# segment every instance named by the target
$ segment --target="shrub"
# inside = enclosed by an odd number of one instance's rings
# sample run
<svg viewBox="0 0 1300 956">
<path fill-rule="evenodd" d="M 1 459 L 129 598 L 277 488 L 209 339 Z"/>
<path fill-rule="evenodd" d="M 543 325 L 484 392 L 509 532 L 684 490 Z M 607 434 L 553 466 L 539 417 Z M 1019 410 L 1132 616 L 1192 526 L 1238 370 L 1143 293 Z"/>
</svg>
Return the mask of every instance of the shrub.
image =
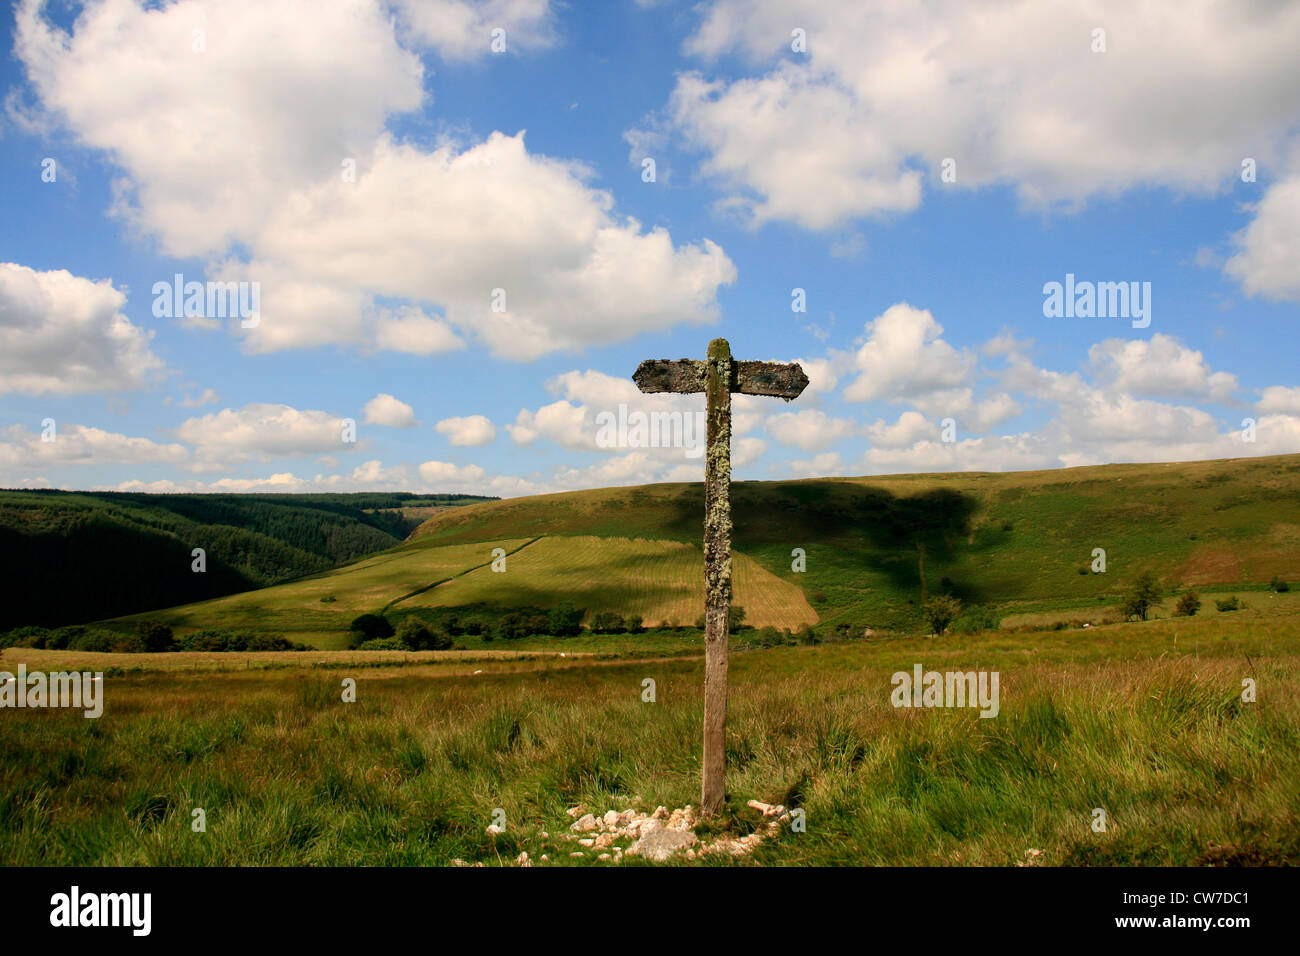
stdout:
<svg viewBox="0 0 1300 956">
<path fill-rule="evenodd" d="M 944 633 L 961 612 L 961 604 L 960 600 L 950 595 L 939 595 L 928 600 L 923 606 L 922 611 L 926 621 L 935 635 Z"/>
<path fill-rule="evenodd" d="M 1175 611 L 1175 616 L 1194 616 L 1199 610 L 1202 604 L 1199 594 L 1195 591 L 1189 591 L 1181 596 L 1176 604 Z"/>
<path fill-rule="evenodd" d="M 161 622 L 145 620 L 138 623 L 136 629 L 136 635 L 146 652 L 162 652 L 174 650 L 177 645 L 171 628 Z"/>
<path fill-rule="evenodd" d="M 407 650 L 409 649 L 399 638 L 395 637 L 377 638 L 364 641 L 355 649 L 366 651 L 393 650 Z"/>
<path fill-rule="evenodd" d="M 112 652 L 117 653 L 139 653 L 152 650 L 157 651 L 172 651 L 176 649 L 175 641 L 165 647 L 160 647 L 156 645 L 152 648 L 146 645 L 145 641 L 139 634 L 118 634 L 109 639 L 109 645 Z"/>
<path fill-rule="evenodd" d="M 729 623 L 729 632 L 734 634 L 742 628 L 746 613 L 745 608 L 741 606 L 733 606 L 730 608 Z"/>
<path fill-rule="evenodd" d="M 381 615 L 366 613 L 356 618 L 351 622 L 350 630 L 363 635 L 362 641 L 386 638 L 394 636 L 394 630 L 390 622 Z"/>
<path fill-rule="evenodd" d="M 70 650 L 97 652 L 113 652 L 122 640 L 124 635 L 109 631 L 81 627 L 59 628 L 54 638 L 46 641 L 46 648 L 60 646 Z M 139 646 L 143 648 L 143 641 Z"/>
<path fill-rule="evenodd" d="M 626 625 L 628 633 L 637 634 L 643 633 L 645 629 L 642 616 L 634 615 L 626 618 Z"/>
<path fill-rule="evenodd" d="M 819 643 L 816 633 L 810 625 L 805 625 L 799 632 L 797 636 L 799 643 L 810 646 Z"/>
<path fill-rule="evenodd" d="M 279 634 L 261 634 L 252 632 L 221 629 L 203 629 L 183 636 L 177 639 L 177 650 L 211 652 L 276 651 L 303 651 L 311 649 L 307 645 L 289 640 Z"/>
<path fill-rule="evenodd" d="M 25 626 L 10 630 L 0 637 L 0 647 L 39 648 L 44 648 L 48 637 L 51 632 L 44 628 L 36 626 Z"/>
<path fill-rule="evenodd" d="M 247 638 L 246 651 L 305 651 L 313 649 L 308 645 L 290 640 L 281 635 L 250 634 Z"/>
<path fill-rule="evenodd" d="M 558 636 L 572 636 L 580 633 L 583 612 L 567 602 L 562 602 L 550 611 L 547 620 L 547 625 L 541 632 L 548 633 Z"/>
<path fill-rule="evenodd" d="M 527 632 L 527 627 L 522 615 L 517 612 L 510 612 L 502 617 L 497 623 L 494 635 L 505 640 L 513 640 L 523 637 Z"/>
<path fill-rule="evenodd" d="M 974 605 L 963 611 L 952 623 L 952 631 L 962 633 L 971 633 L 986 630 L 995 630 L 1001 626 L 1001 617 L 993 608 L 981 605 Z"/>
<path fill-rule="evenodd" d="M 1236 611 L 1240 609 L 1239 599 L 1235 595 L 1227 599 L 1216 599 L 1216 607 L 1221 612 L 1229 612 Z"/>
<path fill-rule="evenodd" d="M 1141 574 L 1125 598 L 1122 608 L 1126 620 L 1136 617 L 1144 621 L 1148 619 L 1149 610 L 1161 600 L 1162 592 L 1158 581 L 1152 572 L 1147 571 Z"/>
<path fill-rule="evenodd" d="M 418 617 L 408 616 L 399 623 L 393 640 L 396 640 L 408 649 L 418 651 L 451 649 L 453 642 L 451 636 L 441 629 L 431 628 Z"/>
<path fill-rule="evenodd" d="M 623 617 L 615 612 L 604 611 L 593 615 L 591 630 L 596 633 L 622 633 L 627 629 Z"/>
<path fill-rule="evenodd" d="M 1283 580 L 1278 575 L 1274 575 L 1269 586 L 1270 590 L 1280 593 L 1289 592 L 1289 584 Z"/>
</svg>

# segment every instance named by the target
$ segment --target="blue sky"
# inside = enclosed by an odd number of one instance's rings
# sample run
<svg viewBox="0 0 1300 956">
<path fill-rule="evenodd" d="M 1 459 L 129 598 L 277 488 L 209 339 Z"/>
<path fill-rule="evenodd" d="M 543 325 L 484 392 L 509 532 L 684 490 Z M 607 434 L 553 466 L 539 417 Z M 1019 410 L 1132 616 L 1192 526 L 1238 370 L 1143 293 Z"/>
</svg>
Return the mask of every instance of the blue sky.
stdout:
<svg viewBox="0 0 1300 956">
<path fill-rule="evenodd" d="M 683 449 L 597 444 L 601 412 L 699 409 L 702 399 L 639 396 L 629 377 L 642 358 L 702 357 L 709 338 L 727 336 L 737 357 L 803 362 L 813 383 L 795 403 L 738 397 L 734 457 L 738 478 L 1042 468 L 1121 461 L 1165 461 L 1300 452 L 1300 381 L 1295 364 L 1300 277 L 1300 80 L 1293 62 L 1300 10 L 1189 2 L 1101 12 L 1095 4 L 938 4 L 922 12 L 845 2 L 549 3 L 544 0 L 435 1 L 107 3 L 19 3 L 6 10 L 0 150 L 0 486 L 182 490 L 415 490 L 514 494 L 700 477 L 701 464 Z M 260 309 L 254 328 L 226 316 L 156 316 L 154 286 L 179 272 L 188 281 L 257 283 Z M 1043 286 L 1066 276 L 1151 289 L 1149 326 L 1122 316 L 1046 317 Z"/>
</svg>

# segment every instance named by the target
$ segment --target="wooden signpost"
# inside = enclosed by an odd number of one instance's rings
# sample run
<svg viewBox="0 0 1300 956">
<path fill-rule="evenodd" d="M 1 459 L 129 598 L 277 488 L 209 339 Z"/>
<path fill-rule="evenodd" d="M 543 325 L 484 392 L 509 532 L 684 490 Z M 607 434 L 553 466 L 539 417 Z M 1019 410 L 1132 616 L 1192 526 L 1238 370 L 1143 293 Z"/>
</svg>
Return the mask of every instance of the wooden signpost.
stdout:
<svg viewBox="0 0 1300 956">
<path fill-rule="evenodd" d="M 800 395 L 809 382 L 800 365 L 733 360 L 727 340 L 720 338 L 710 341 L 706 360 L 648 360 L 641 363 L 632 377 L 642 392 L 705 393 L 707 412 L 704 541 L 705 573 L 705 684 L 701 815 L 710 817 L 721 809 L 725 799 L 725 729 L 727 698 L 728 645 L 731 598 L 731 551 L 730 474 L 731 393 L 780 397 L 788 402 Z"/>
</svg>

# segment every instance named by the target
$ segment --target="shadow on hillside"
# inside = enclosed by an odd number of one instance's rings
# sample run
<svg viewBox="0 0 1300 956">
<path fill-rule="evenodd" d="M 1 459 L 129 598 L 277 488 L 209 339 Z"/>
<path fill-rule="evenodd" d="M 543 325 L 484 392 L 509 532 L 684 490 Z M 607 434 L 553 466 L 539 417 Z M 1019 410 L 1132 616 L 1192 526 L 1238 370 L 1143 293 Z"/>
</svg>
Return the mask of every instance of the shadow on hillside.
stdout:
<svg viewBox="0 0 1300 956">
<path fill-rule="evenodd" d="M 739 482 L 732 485 L 733 548 L 746 553 L 765 548 L 791 549 L 809 542 L 840 549 L 844 565 L 858 564 L 888 577 L 897 588 L 920 595 L 920 563 L 923 555 L 929 592 L 939 594 L 944 565 L 984 550 L 988 545 L 972 540 L 972 522 L 980 506 L 976 497 L 950 489 L 934 489 L 907 496 L 897 496 L 884 488 L 839 482 L 772 483 Z M 704 507 L 703 485 L 685 486 L 674 503 L 675 514 L 669 525 L 673 533 L 683 537 L 701 533 Z M 958 581 L 952 591 L 966 603 L 981 603 L 988 598 L 975 581 Z"/>
</svg>

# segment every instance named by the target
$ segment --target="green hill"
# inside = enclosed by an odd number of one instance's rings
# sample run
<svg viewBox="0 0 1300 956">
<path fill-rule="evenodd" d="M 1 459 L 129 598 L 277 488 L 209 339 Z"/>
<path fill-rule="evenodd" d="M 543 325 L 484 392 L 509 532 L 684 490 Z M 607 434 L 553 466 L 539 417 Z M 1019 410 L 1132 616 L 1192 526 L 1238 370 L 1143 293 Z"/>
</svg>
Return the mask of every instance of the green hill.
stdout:
<svg viewBox="0 0 1300 956">
<path fill-rule="evenodd" d="M 732 488 L 737 603 L 755 626 L 917 627 L 922 594 L 952 593 L 966 605 L 989 605 L 1003 615 L 1051 612 L 1085 618 L 1113 605 L 1141 571 L 1153 571 L 1169 590 L 1190 587 L 1262 590 L 1273 576 L 1300 579 L 1300 455 L 1190 463 L 1099 466 L 1037 472 L 941 474 L 737 483 Z M 603 610 L 640 615 L 650 624 L 692 624 L 701 606 L 703 488 L 698 484 L 664 484 L 574 492 L 478 503 L 435 513 L 399 546 L 333 570 L 263 590 L 151 614 L 178 627 L 253 626 L 279 630 L 324 646 L 339 646 L 351 618 L 362 612 L 385 612 L 391 617 L 449 607 L 550 607 L 567 600 L 592 615 Z M 1093 573 L 1094 549 L 1105 550 L 1106 572 Z M 504 572 L 491 569 L 496 548 L 508 553 Z M 795 548 L 806 554 L 806 572 L 791 570 Z"/>
<path fill-rule="evenodd" d="M 0 579 L 6 584 L 0 607 L 0 628 L 28 625 L 52 626 L 83 622 L 164 607 L 262 587 L 310 573 L 322 571 L 398 544 L 419 522 L 441 508 L 486 499 L 463 495 L 363 494 L 282 495 L 101 493 L 44 491 L 0 491 Z M 206 573 L 192 571 L 194 548 L 206 551 Z"/>
</svg>

